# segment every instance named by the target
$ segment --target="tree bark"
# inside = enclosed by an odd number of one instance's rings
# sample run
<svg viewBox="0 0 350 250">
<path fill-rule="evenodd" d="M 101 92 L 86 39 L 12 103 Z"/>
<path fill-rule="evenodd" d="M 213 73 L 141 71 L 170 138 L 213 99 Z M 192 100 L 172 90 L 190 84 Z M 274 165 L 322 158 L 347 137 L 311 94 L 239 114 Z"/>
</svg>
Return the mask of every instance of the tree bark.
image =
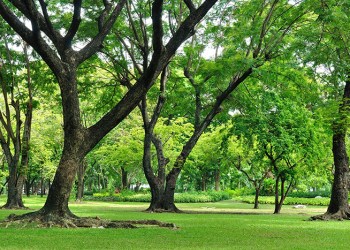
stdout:
<svg viewBox="0 0 350 250">
<path fill-rule="evenodd" d="M 18 171 L 16 165 L 18 164 L 15 162 L 11 162 L 12 166 L 9 166 L 8 188 L 8 192 L 6 204 L 2 207 L 8 209 L 16 209 L 23 208 L 25 207 L 22 200 L 23 179 L 23 177 L 21 176 L 17 176 Z"/>
<path fill-rule="evenodd" d="M 310 218 L 316 220 L 318 219 L 325 220 L 333 219 L 337 220 L 348 219 L 350 218 L 350 212 L 348 200 L 349 188 L 349 160 L 346 149 L 347 121 L 349 115 L 350 99 L 350 76 L 348 76 L 344 90 L 342 101 L 339 107 L 338 115 L 337 119 L 333 124 L 333 139 L 332 141 L 333 145 L 332 149 L 335 169 L 331 196 L 330 203 L 325 214 L 312 217 Z"/>
<path fill-rule="evenodd" d="M 255 191 L 254 207 L 252 208 L 257 209 L 259 208 L 259 201 L 260 187 L 258 189 L 256 186 Z"/>
<path fill-rule="evenodd" d="M 343 216 L 349 217 L 350 213 L 348 200 L 349 180 L 349 161 L 348 156 L 346 150 L 345 139 L 346 133 L 335 133 L 333 136 L 333 151 L 335 170 L 333 183 L 332 188 L 331 200 L 327 210 L 327 213 L 331 214 L 335 214 L 339 213 Z"/>
<path fill-rule="evenodd" d="M 121 167 L 121 171 L 122 175 L 121 177 L 122 183 L 122 189 L 125 190 L 123 189 L 128 189 L 128 172 L 123 168 L 125 167 Z"/>
<path fill-rule="evenodd" d="M 279 203 L 279 184 L 280 176 L 278 175 L 276 176 L 275 185 L 275 205 L 274 214 L 278 214 L 280 212 Z"/>
<path fill-rule="evenodd" d="M 202 191 L 206 191 L 207 187 L 206 188 L 207 184 L 207 177 L 206 173 L 202 173 L 201 180 L 201 189 Z"/>
<path fill-rule="evenodd" d="M 219 167 L 218 168 L 217 170 L 216 168 L 215 175 L 215 191 L 220 191 L 220 183 L 221 175 Z"/>
<path fill-rule="evenodd" d="M 79 166 L 77 174 L 77 188 L 76 201 L 78 202 L 82 201 L 84 194 L 84 177 L 86 168 L 86 164 L 84 160 Z"/>
</svg>

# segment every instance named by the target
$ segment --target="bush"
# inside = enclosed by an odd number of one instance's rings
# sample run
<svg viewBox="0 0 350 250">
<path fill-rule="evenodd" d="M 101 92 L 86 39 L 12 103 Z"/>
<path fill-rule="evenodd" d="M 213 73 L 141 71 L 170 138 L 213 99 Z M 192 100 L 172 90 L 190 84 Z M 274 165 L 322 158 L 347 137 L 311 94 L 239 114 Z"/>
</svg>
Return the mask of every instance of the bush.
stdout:
<svg viewBox="0 0 350 250">
<path fill-rule="evenodd" d="M 308 198 L 314 198 L 318 196 L 325 197 L 330 197 L 331 193 L 331 191 L 330 190 L 326 190 L 324 191 L 306 192 L 298 191 L 294 191 L 287 195 L 290 197 Z"/>
<path fill-rule="evenodd" d="M 151 193 L 137 193 L 130 191 L 123 191 L 120 193 L 111 195 L 107 192 L 101 193 L 95 193 L 91 196 L 84 197 L 84 200 L 104 201 L 127 202 L 151 202 Z M 224 191 L 217 191 L 219 192 L 211 191 L 207 192 L 200 192 L 178 193 L 175 194 L 175 203 L 194 203 L 211 202 L 215 202 L 230 199 L 230 197 L 228 193 Z"/>
<path fill-rule="evenodd" d="M 303 198 L 287 197 L 284 202 L 284 205 L 295 205 L 300 204 L 307 205 L 328 206 L 329 204 L 330 199 L 328 198 Z M 259 203 L 262 204 L 274 204 L 276 199 L 272 196 L 260 196 L 259 199 Z M 240 201 L 251 204 L 254 204 L 254 196 L 244 196 L 240 197 L 235 197 L 234 199 L 238 201 Z"/>
<path fill-rule="evenodd" d="M 226 190 L 227 194 L 228 193 L 231 198 L 239 196 L 243 196 L 255 194 L 255 190 L 251 188 L 243 187 L 245 188 L 240 188 L 232 190 Z"/>
</svg>

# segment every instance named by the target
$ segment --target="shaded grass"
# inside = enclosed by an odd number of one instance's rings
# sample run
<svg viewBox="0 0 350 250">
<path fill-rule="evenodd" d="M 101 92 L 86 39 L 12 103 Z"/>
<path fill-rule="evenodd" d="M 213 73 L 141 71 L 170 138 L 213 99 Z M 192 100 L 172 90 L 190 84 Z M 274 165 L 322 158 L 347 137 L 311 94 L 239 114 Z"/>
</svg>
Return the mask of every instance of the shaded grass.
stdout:
<svg viewBox="0 0 350 250">
<path fill-rule="evenodd" d="M 326 209 L 325 207 L 310 207 L 300 210 L 293 209 L 289 206 L 284 206 L 281 215 L 272 215 L 273 205 L 262 205 L 260 210 L 251 210 L 251 205 L 230 201 L 224 201 L 215 203 L 185 204 L 178 204 L 179 209 L 214 213 L 210 214 L 192 214 L 146 213 L 141 211 L 147 208 L 148 203 L 123 203 L 89 202 L 81 204 L 70 203 L 71 211 L 80 216 L 97 216 L 110 219 L 121 220 L 157 219 L 162 221 L 175 223 L 179 227 L 178 231 L 161 228 L 121 229 L 44 229 L 0 228 L 0 249 L 293 249 L 348 249 L 349 245 L 350 221 L 336 222 L 306 221 L 311 215 L 323 213 Z M 46 198 L 31 198 L 24 201 L 30 208 L 37 209 L 41 207 Z M 12 213 L 21 214 L 29 211 L 16 211 L 0 210 L 0 220 Z M 218 214 L 221 212 L 226 212 L 231 214 Z M 0 203 L 5 202 L 2 196 Z M 248 214 L 238 214 L 243 212 Z"/>
</svg>

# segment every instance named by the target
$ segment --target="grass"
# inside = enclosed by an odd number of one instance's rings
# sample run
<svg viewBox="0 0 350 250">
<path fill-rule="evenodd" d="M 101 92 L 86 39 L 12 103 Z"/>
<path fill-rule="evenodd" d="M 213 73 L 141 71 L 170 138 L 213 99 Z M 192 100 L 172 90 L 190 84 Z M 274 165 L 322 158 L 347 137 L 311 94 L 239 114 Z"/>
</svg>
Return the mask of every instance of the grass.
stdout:
<svg viewBox="0 0 350 250">
<path fill-rule="evenodd" d="M 305 209 L 294 209 L 290 206 L 283 206 L 281 215 L 272 215 L 273 205 L 261 205 L 261 209 L 253 211 L 251 204 L 240 203 L 229 200 L 215 203 L 185 204 L 179 204 L 179 209 L 202 212 L 204 214 L 188 214 L 146 213 L 141 211 L 147 208 L 147 203 L 128 203 L 88 202 L 81 204 L 72 203 L 70 207 L 73 212 L 80 216 L 97 216 L 104 218 L 120 220 L 154 219 L 174 223 L 180 228 L 176 230 L 155 227 L 135 229 L 48 229 L 0 228 L 0 249 L 147 249 L 281 249 L 348 249 L 350 244 L 349 234 L 350 230 L 350 221 L 334 222 L 305 221 L 312 215 L 325 212 L 326 207 L 309 207 Z M 26 198 L 24 203 L 34 210 L 40 208 L 45 200 L 44 198 Z M 12 213 L 23 213 L 23 211 L 16 211 L 0 210 L 0 220 Z M 0 203 L 4 203 L 3 195 L 0 199 Z"/>
</svg>

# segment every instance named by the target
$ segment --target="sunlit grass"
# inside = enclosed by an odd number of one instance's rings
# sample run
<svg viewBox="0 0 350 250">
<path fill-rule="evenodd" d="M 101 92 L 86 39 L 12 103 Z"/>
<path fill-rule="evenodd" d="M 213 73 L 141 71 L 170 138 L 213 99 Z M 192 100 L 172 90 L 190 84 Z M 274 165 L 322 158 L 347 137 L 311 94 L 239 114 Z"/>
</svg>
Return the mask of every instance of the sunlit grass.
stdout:
<svg viewBox="0 0 350 250">
<path fill-rule="evenodd" d="M 143 212 L 147 207 L 148 203 L 124 203 L 84 202 L 80 204 L 74 202 L 70 204 L 71 210 L 79 216 L 97 216 L 110 219 L 122 220 L 155 219 L 175 223 L 180 229 L 174 230 L 162 228 L 120 229 L 47 229 L 0 228 L 0 249 L 349 249 L 350 221 L 336 222 L 312 222 L 307 220 L 311 215 L 323 213 L 327 207 L 308 207 L 304 209 L 294 209 L 290 206 L 283 206 L 281 215 L 273 215 L 273 205 L 261 205 L 261 209 L 253 210 L 251 204 L 244 204 L 231 201 L 224 201 L 215 203 L 185 204 L 179 204 L 178 208 L 188 211 L 207 212 L 196 214 L 192 213 L 188 214 L 150 213 Z M 37 197 L 35 198 L 25 198 L 26 205 L 34 209 L 40 208 L 46 199 Z M 0 210 L 0 220 L 12 213 L 20 214 L 26 211 L 16 211 Z M 0 202 L 5 202 L 2 195 Z"/>
</svg>

